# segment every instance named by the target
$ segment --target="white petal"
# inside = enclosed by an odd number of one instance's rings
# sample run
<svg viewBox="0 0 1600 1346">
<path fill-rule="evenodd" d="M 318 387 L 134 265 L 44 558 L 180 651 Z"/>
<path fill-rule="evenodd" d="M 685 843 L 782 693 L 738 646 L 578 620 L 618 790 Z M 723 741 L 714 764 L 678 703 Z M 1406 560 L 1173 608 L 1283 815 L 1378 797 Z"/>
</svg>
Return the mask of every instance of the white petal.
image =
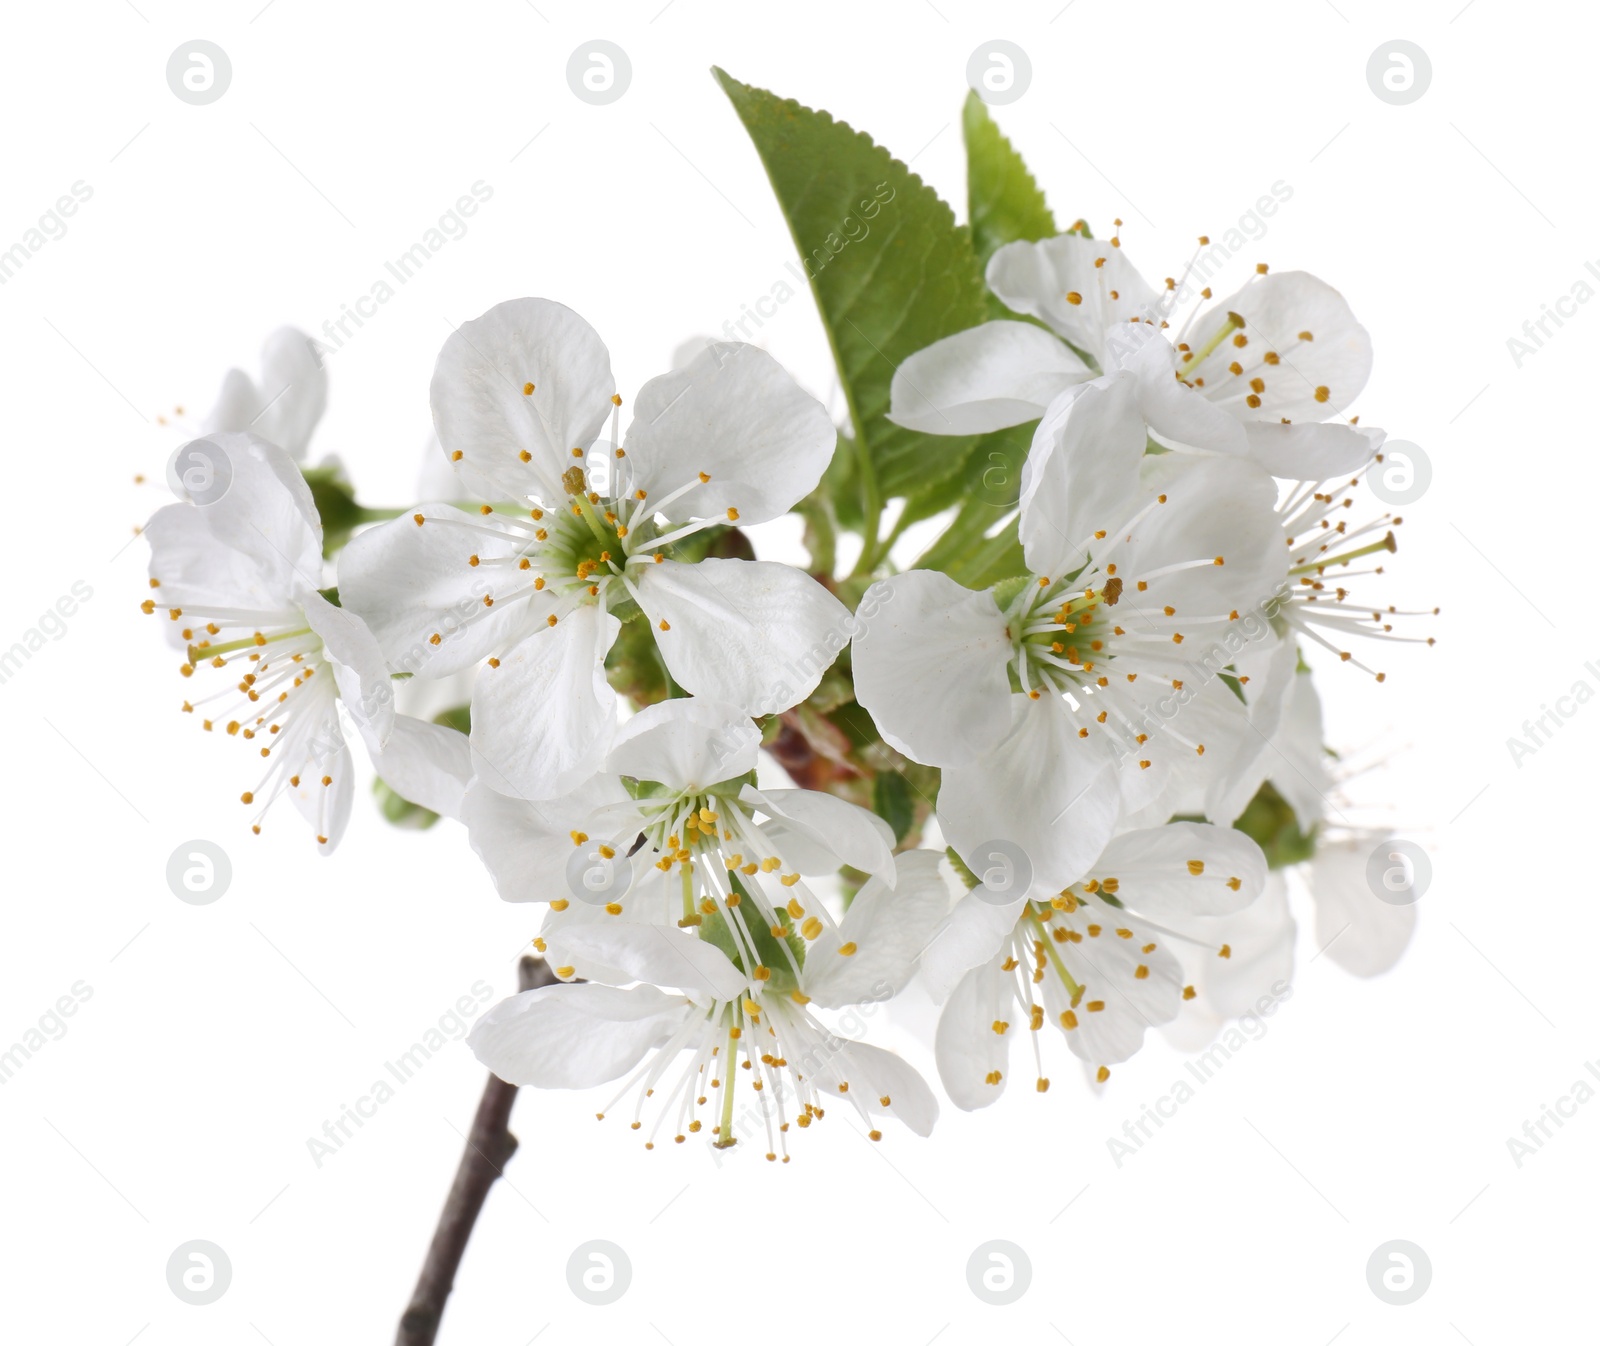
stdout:
<svg viewBox="0 0 1600 1346">
<path fill-rule="evenodd" d="M 594 984 L 544 986 L 506 999 L 485 1012 L 468 1035 L 466 1042 L 480 1062 L 508 1083 L 545 1088 L 587 1088 L 616 1079 L 638 1064 L 652 1048 L 661 1045 L 694 1009 L 680 996 L 672 996 L 647 985 L 625 990 Z"/>
<path fill-rule="evenodd" d="M 941 1083 L 954 1105 L 969 1112 L 996 1102 L 1006 1087 L 1010 1035 L 993 1032 L 994 1022 L 1011 1020 L 1014 1003 L 1011 976 L 1001 971 L 999 958 L 973 969 L 964 977 L 945 1004 L 935 1036 L 935 1056 Z M 990 1075 L 999 1072 L 999 1083 L 987 1083 Z"/>
<path fill-rule="evenodd" d="M 1295 924 L 1290 911 L 1285 880 L 1281 871 L 1270 873 L 1260 898 L 1240 911 L 1219 919 L 1210 917 L 1170 922 L 1182 933 L 1201 941 L 1202 947 L 1183 960 L 1205 1008 L 1226 1019 L 1260 1012 L 1260 1001 L 1284 999 L 1293 975 Z M 1229 948 L 1229 957 L 1218 956 L 1224 944 Z"/>
<path fill-rule="evenodd" d="M 1109 329 L 1140 318 L 1149 323 L 1156 315 L 1156 294 L 1129 262 L 1124 250 L 1106 241 L 1065 235 L 1037 242 L 1016 241 L 998 249 L 987 264 L 986 279 L 990 289 L 1012 310 L 1040 318 L 1106 370 L 1115 364 L 1115 353 L 1107 350 Z"/>
<path fill-rule="evenodd" d="M 870 879 L 857 894 L 836 933 L 828 930 L 809 948 L 801 986 L 813 1002 L 826 1008 L 887 999 L 902 992 L 915 972 L 917 956 L 949 909 L 952 891 L 941 868 L 941 854 L 931 850 L 913 850 L 898 857 L 896 886 L 891 890 L 880 878 Z M 855 953 L 845 957 L 837 951 L 846 942 L 855 944 Z"/>
<path fill-rule="evenodd" d="M 1293 639 L 1281 639 L 1267 626 L 1261 643 L 1245 648 L 1233 656 L 1233 667 L 1248 682 L 1241 682 L 1247 728 L 1231 747 L 1219 742 L 1216 746 L 1217 774 L 1208 782 L 1201 810 L 1213 822 L 1230 826 L 1242 814 L 1281 759 L 1272 746 L 1290 702 L 1295 683 L 1298 652 Z M 1207 758 L 1213 757 L 1213 745 L 1207 742 Z M 1253 624 L 1261 620 L 1251 613 L 1246 620 Z"/>
<path fill-rule="evenodd" d="M 881 735 L 893 747 L 927 766 L 951 766 L 990 750 L 1009 730 L 1011 716 L 1006 666 L 1012 650 L 1003 616 L 990 594 L 970 591 L 938 571 L 914 570 L 873 585 L 858 610 L 852 660 L 857 700 L 869 711 Z"/>
<path fill-rule="evenodd" d="M 322 707 L 315 702 L 300 706 L 296 715 L 313 717 L 313 726 L 292 745 L 298 750 L 280 764 L 280 770 L 300 781 L 298 786 L 286 786 L 286 791 L 303 817 L 312 825 L 322 854 L 331 854 L 342 838 L 352 810 L 354 789 L 354 763 L 341 731 L 334 698 L 324 693 Z"/>
<path fill-rule="evenodd" d="M 1105 737 L 1097 733 L 1081 740 L 1066 704 L 1047 696 L 1036 702 L 1020 694 L 1011 697 L 1015 715 L 1013 733 L 988 756 L 961 767 L 945 769 L 938 802 L 938 818 L 949 842 L 965 860 L 993 842 L 1008 841 L 1021 847 L 1032 867 L 1035 883 L 1052 894 L 1082 877 L 1104 848 L 1116 823 L 1121 802 Z"/>
<path fill-rule="evenodd" d="M 186 503 L 175 503 L 159 509 L 145 525 L 142 536 L 151 548 L 149 576 L 160 583 L 152 598 L 159 606 L 156 613 L 171 645 L 182 650 L 190 643 L 181 634 L 188 624 L 168 617 L 171 609 L 242 608 L 263 613 L 280 613 L 285 621 L 293 620 L 298 607 L 298 589 L 280 567 L 265 567 L 217 537 L 200 507 Z"/>
<path fill-rule="evenodd" d="M 696 791 L 755 770 L 762 735 L 750 718 L 737 708 L 703 697 L 669 699 L 637 713 L 619 730 L 605 765 L 606 772 L 671 786 L 675 790 Z"/>
<path fill-rule="evenodd" d="M 946 922 L 930 939 L 920 958 L 923 981 L 930 996 L 936 1003 L 943 1003 L 951 995 L 962 978 L 974 968 L 992 962 L 1012 934 L 1027 899 L 1026 892 L 1019 893 L 1013 901 L 989 901 L 982 886 L 965 894 L 950 913 Z"/>
<path fill-rule="evenodd" d="M 1138 378 L 1141 413 L 1150 426 L 1153 437 L 1169 446 L 1240 456 L 1247 451 L 1247 438 L 1244 426 L 1229 411 L 1212 403 L 1201 391 L 1178 379 L 1179 356 L 1165 339 L 1147 342 L 1128 364 Z"/>
<path fill-rule="evenodd" d="M 1306 272 L 1282 272 L 1259 277 L 1200 316 L 1190 326 L 1192 346 L 1204 343 L 1235 313 L 1244 319 L 1244 348 L 1227 339 L 1185 376 L 1205 378 L 1204 394 L 1244 421 L 1320 421 L 1339 413 L 1361 392 L 1371 371 L 1371 339 L 1338 291 Z M 1247 405 L 1254 378 L 1262 383 L 1257 407 Z M 1237 362 L 1244 372 L 1236 376 L 1229 373 L 1229 362 Z M 1276 365 L 1263 362 L 1268 351 L 1279 357 Z"/>
<path fill-rule="evenodd" d="M 429 426 L 414 489 L 411 494 L 411 499 L 434 501 L 453 497 L 480 500 L 491 498 L 496 494 L 486 482 L 481 489 L 473 489 L 466 484 L 470 469 L 463 473 L 464 459 L 453 464 L 440 444 L 436 432 Z"/>
<path fill-rule="evenodd" d="M 472 846 L 488 870 L 502 899 L 516 902 L 572 899 L 565 872 L 574 848 L 571 832 L 591 832 L 591 821 L 600 810 L 628 798 L 620 782 L 613 777 L 598 775 L 557 799 L 539 802 L 513 798 L 477 779 L 465 791 L 461 814 Z"/>
<path fill-rule="evenodd" d="M 1140 1049 L 1145 1031 L 1176 1018 L 1182 1005 L 1183 970 L 1166 936 L 1154 933 L 1135 919 L 1097 904 L 1096 912 L 1080 911 L 1079 926 L 1091 915 L 1102 919 L 1098 936 L 1083 938 L 1080 942 L 1058 945 L 1062 960 L 1084 992 L 1073 1012 L 1078 1024 L 1065 1033 L 1070 1049 L 1084 1061 L 1097 1065 L 1110 1065 L 1130 1058 Z M 1058 977 L 1048 972 L 1043 985 L 1047 1018 L 1063 1027 L 1062 1015 L 1071 1005 L 1065 986 Z M 1118 936 L 1116 929 L 1128 929 L 1129 937 Z"/>
<path fill-rule="evenodd" d="M 222 494 L 209 503 L 192 505 L 220 545 L 246 556 L 261 576 L 261 588 L 266 593 L 285 594 L 322 587 L 322 533 L 316 508 L 301 472 L 285 451 L 253 434 L 219 433 L 194 442 L 194 451 L 204 456 L 210 469 L 212 491 L 222 484 Z M 214 450 L 223 456 L 213 464 Z"/>
<path fill-rule="evenodd" d="M 1144 610 L 1175 609 L 1172 626 L 1188 640 L 1224 630 L 1230 611 L 1248 612 L 1269 604 L 1282 589 L 1288 565 L 1287 549 L 1274 510 L 1277 493 L 1273 479 L 1254 463 L 1241 458 L 1171 453 L 1147 457 L 1141 467 L 1141 488 L 1148 498 L 1167 496 L 1114 552 L 1106 551 L 1101 559 L 1114 559 L 1129 588 L 1148 576 L 1149 590 L 1137 595 Z M 1150 573 L 1172 565 L 1197 562 L 1202 564 L 1157 577 Z M 1206 624 L 1196 627 L 1185 624 L 1196 620 Z"/>
<path fill-rule="evenodd" d="M 1251 422 L 1245 427 L 1251 456 L 1273 475 L 1294 480 L 1319 481 L 1360 472 L 1381 447 L 1385 437 L 1383 430 L 1335 423 L 1316 424 L 1303 422 L 1287 425 L 1279 423 Z"/>
<path fill-rule="evenodd" d="M 217 403 L 204 423 L 204 432 L 249 431 L 280 447 L 297 462 L 305 458 L 309 440 L 326 407 L 328 380 L 326 370 L 313 350 L 311 338 L 294 327 L 283 327 L 268 335 L 261 352 L 262 380 L 259 389 L 243 370 L 229 370 Z"/>
<path fill-rule="evenodd" d="M 1302 831 L 1309 831 L 1326 816 L 1332 781 L 1324 744 L 1320 700 L 1309 671 L 1296 674 L 1279 729 L 1265 758 L 1271 782 L 1293 809 Z"/>
<path fill-rule="evenodd" d="M 1023 473 L 1019 534 L 1032 572 L 1057 578 L 1078 568 L 1096 547 L 1095 533 L 1118 533 L 1143 502 L 1136 500 L 1140 465 L 1147 443 L 1146 425 L 1139 413 L 1137 380 L 1130 376 L 1114 376 L 1087 386 L 1052 406 L 1036 431 Z"/>
<path fill-rule="evenodd" d="M 838 433 L 822 404 L 801 389 L 775 359 L 757 347 L 738 343 L 715 343 L 681 368 L 652 380 L 640 390 L 626 437 L 621 472 L 627 495 L 644 489 L 650 502 L 660 500 L 703 475 L 711 478 L 661 507 L 672 520 L 720 518 L 733 508 L 741 525 L 765 522 L 785 514 L 815 486 L 833 457 Z"/>
<path fill-rule="evenodd" d="M 225 372 L 217 397 L 209 413 L 201 419 L 200 430 L 202 435 L 232 431 L 247 431 L 260 410 L 260 393 L 247 371 L 234 367 Z"/>
<path fill-rule="evenodd" d="M 611 412 L 615 389 L 606 348 L 592 327 L 571 309 L 549 300 L 528 298 L 504 302 L 458 328 L 440 351 L 430 391 L 435 428 L 446 453 L 461 452 L 476 481 L 494 484 L 497 499 L 518 500 L 531 495 L 554 507 L 566 499 L 560 476 L 573 463 L 572 448 L 589 449 Z"/>
<path fill-rule="evenodd" d="M 1162 923 L 1186 915 L 1218 916 L 1238 911 L 1255 900 L 1262 890 L 1267 874 L 1266 858 L 1254 840 L 1231 827 L 1181 821 L 1123 833 L 1113 839 L 1089 873 L 1104 885 L 1107 879 L 1116 879 L 1115 896 L 1128 910 Z"/>
<path fill-rule="evenodd" d="M 372 753 L 379 752 L 386 742 L 395 722 L 395 697 L 384 655 L 370 631 L 356 614 L 335 606 L 315 592 L 306 592 L 301 599 L 307 623 L 324 644 L 341 697 Z"/>
<path fill-rule="evenodd" d="M 811 856 L 821 852 L 831 860 L 825 869 L 802 869 L 801 873 L 825 873 L 837 869 L 841 862 L 869 874 L 881 876 L 892 888 L 895 882 L 894 835 L 886 822 L 874 813 L 829 794 L 805 789 L 779 789 L 760 791 L 747 784 L 740 793 L 740 800 L 766 813 L 771 820 L 761 825 L 764 833 L 772 840 L 775 853 L 789 860 L 787 842 L 796 839 L 810 846 L 795 848 Z"/>
<path fill-rule="evenodd" d="M 576 609 L 557 624 L 528 636 L 502 658 L 498 667 L 483 670 L 475 683 L 472 704 L 472 743 L 475 771 L 491 787 L 529 799 L 551 799 L 569 790 L 600 768 L 616 728 L 616 697 L 605 675 L 604 660 L 620 629 L 619 620 L 591 605 Z"/>
<path fill-rule="evenodd" d="M 926 1137 L 930 1134 L 939 1114 L 937 1101 L 919 1072 L 897 1055 L 866 1043 L 841 1040 L 836 1050 L 820 1063 L 815 1076 L 824 1092 L 837 1091 L 841 1084 L 847 1085 L 851 1100 L 870 1113 L 886 1112 L 904 1123 L 917 1135 Z"/>
<path fill-rule="evenodd" d="M 1321 845 L 1310 865 L 1310 885 L 1316 907 L 1315 929 L 1317 942 L 1328 958 L 1356 976 L 1374 977 L 1395 966 L 1410 940 L 1417 920 L 1416 905 L 1393 905 L 1377 898 L 1367 880 L 1368 858 L 1388 838 L 1370 837 Z"/>
<path fill-rule="evenodd" d="M 579 977 L 594 975 L 589 964 L 621 971 L 627 980 L 679 989 L 701 1001 L 732 1000 L 748 987 L 749 980 L 718 947 L 689 933 L 658 924 L 614 922 L 565 925 L 550 939 Z"/>
<path fill-rule="evenodd" d="M 692 565 L 669 561 L 645 565 L 635 585 L 641 606 L 655 630 L 656 643 L 674 679 L 693 695 L 727 701 L 753 717 L 780 712 L 808 697 L 853 630 L 851 613 L 828 590 L 800 569 L 777 563 L 710 557 Z"/>
<path fill-rule="evenodd" d="M 1036 325 L 1012 321 L 992 321 L 940 340 L 907 358 L 892 375 L 890 420 L 906 428 L 932 434 L 957 435 L 984 433 L 1039 418 L 1059 393 L 1093 375 L 1067 345 Z"/>
<path fill-rule="evenodd" d="M 1151 742 L 1122 760 L 1126 827 L 1157 826 L 1175 815 L 1199 817 L 1228 826 L 1245 810 L 1265 776 L 1265 767 L 1257 759 L 1271 747 L 1252 727 L 1250 711 L 1218 673 L 1228 664 L 1228 649 L 1220 643 L 1206 645 L 1194 644 L 1200 665 L 1177 666 L 1173 671 L 1195 674 L 1179 690 L 1156 686 L 1154 695 L 1141 703 L 1140 727 Z M 1155 797 L 1137 789 L 1150 777 L 1158 777 L 1162 788 Z M 1151 769 L 1130 772 L 1129 764 L 1149 760 Z"/>
<path fill-rule="evenodd" d="M 386 746 L 373 756 L 374 769 L 386 784 L 404 799 L 446 817 L 461 819 L 465 792 L 473 774 L 468 736 L 449 727 L 405 715 L 396 715 Z"/>
<path fill-rule="evenodd" d="M 520 595 L 487 608 L 483 598 L 494 595 L 490 565 L 472 566 L 470 556 L 489 563 L 521 554 L 518 540 L 481 517 L 435 502 L 355 535 L 340 553 L 338 567 L 341 604 L 364 618 L 394 670 L 428 678 L 449 676 L 511 647 L 530 632 L 542 627 L 555 601 L 545 593 L 531 594 L 526 580 L 501 584 L 502 597 L 510 587 Z M 427 521 L 418 527 L 417 514 Z"/>
</svg>

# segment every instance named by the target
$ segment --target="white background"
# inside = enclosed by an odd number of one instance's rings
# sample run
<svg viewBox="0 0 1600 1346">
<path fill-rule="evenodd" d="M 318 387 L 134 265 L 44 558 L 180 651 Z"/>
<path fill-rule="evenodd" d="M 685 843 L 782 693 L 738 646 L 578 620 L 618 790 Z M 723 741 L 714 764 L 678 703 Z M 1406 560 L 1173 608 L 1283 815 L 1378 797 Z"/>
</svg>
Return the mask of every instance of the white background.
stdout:
<svg viewBox="0 0 1600 1346">
<path fill-rule="evenodd" d="M 713 64 L 866 128 L 961 208 L 960 109 L 969 54 L 1000 36 L 1030 53 L 1032 87 L 998 114 L 1065 222 L 1083 214 L 1156 277 L 1177 270 L 1199 232 L 1222 233 L 1280 179 L 1294 194 L 1240 264 L 1310 269 L 1339 285 L 1373 335 L 1377 368 L 1357 411 L 1429 453 L 1435 482 L 1409 515 L 1390 575 L 1399 606 L 1441 607 L 1437 649 L 1399 649 L 1381 688 L 1349 670 L 1321 669 L 1331 741 L 1386 763 L 1350 788 L 1433 854 L 1414 947 L 1389 976 L 1360 982 L 1320 958 L 1305 919 L 1293 1000 L 1139 1155 L 1116 1168 L 1104 1141 L 1180 1075 L 1185 1057 L 1157 1040 L 1095 1097 L 1053 1039 L 1055 1087 L 969 1116 L 948 1107 L 930 1142 L 891 1127 L 876 1147 L 842 1111 L 798 1138 L 786 1167 L 669 1145 L 652 1153 L 587 1097 L 523 1094 L 514 1121 L 523 1144 L 470 1246 L 440 1340 L 484 1346 L 745 1336 L 863 1342 L 979 1341 L 1339 1343 L 1576 1340 L 1592 1330 L 1590 1213 L 1600 1102 L 1585 1107 L 1519 1170 L 1505 1143 L 1600 1055 L 1594 1000 L 1593 763 L 1600 707 L 1586 708 L 1518 768 L 1505 741 L 1600 659 L 1594 629 L 1592 387 L 1600 304 L 1587 305 L 1518 369 L 1506 342 L 1600 258 L 1590 154 L 1595 21 L 1573 6 L 1300 0 L 1226 5 L 1073 3 L 584 4 L 490 0 L 447 6 L 105 3 L 7 9 L 0 79 L 6 146 L 0 250 L 81 179 L 93 199 L 0 290 L 8 454 L 0 645 L 16 640 L 77 580 L 94 590 L 66 630 L 5 684 L 5 931 L 0 943 L 0 1046 L 17 1039 L 78 980 L 94 989 L 60 1037 L 0 1087 L 0 1243 L 6 1340 L 103 1344 L 384 1342 L 406 1300 L 480 1088 L 482 1069 L 454 1043 L 318 1169 L 305 1144 L 481 977 L 504 995 L 537 913 L 500 904 L 457 827 L 396 833 L 364 805 L 331 861 L 286 813 L 254 839 L 236 797 L 253 768 L 182 715 L 175 657 L 140 613 L 146 558 L 130 527 L 165 501 L 161 412 L 205 409 L 226 366 L 253 368 L 261 336 L 284 321 L 319 330 L 480 178 L 494 198 L 330 363 L 334 393 L 313 454 L 339 453 L 372 503 L 408 504 L 428 423 L 427 379 L 447 327 L 515 295 L 559 297 L 602 332 L 626 397 L 695 332 L 712 332 L 784 277 L 791 245 L 752 148 L 707 69 Z M 191 837 L 215 840 L 234 858 L 233 887 L 212 907 L 183 906 L 165 885 L 167 856 Z M 828 351 L 804 293 L 758 334 L 808 387 L 829 395 Z M 635 1279 L 619 1304 L 590 1308 L 567 1290 L 566 1257 L 591 1237 L 623 1246 Z M 1033 1289 L 1007 1309 L 981 1304 L 966 1287 L 967 1256 L 994 1237 L 1028 1251 Z M 219 103 L 193 108 L 167 90 L 168 54 L 198 36 L 230 53 L 234 82 Z M 1394 1237 L 1420 1243 L 1434 1265 L 1426 1297 L 1396 1309 L 1367 1289 L 1368 1254 Z M 184 1305 L 165 1283 L 167 1255 L 195 1237 L 227 1250 L 234 1282 L 216 1305 Z M 569 53 L 598 36 L 628 51 L 634 81 L 612 106 L 580 103 L 564 80 Z M 1397 36 L 1427 50 L 1434 80 L 1420 102 L 1394 108 L 1368 90 L 1368 55 Z M 896 1025 L 883 1038 L 932 1071 L 913 1035 Z"/>
</svg>

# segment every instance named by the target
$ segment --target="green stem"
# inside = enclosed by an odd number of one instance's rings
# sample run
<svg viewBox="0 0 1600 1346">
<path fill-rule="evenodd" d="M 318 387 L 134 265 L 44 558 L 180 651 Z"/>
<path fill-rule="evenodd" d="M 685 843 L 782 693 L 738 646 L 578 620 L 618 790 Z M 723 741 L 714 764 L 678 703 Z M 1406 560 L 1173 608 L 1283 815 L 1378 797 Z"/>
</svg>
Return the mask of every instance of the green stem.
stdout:
<svg viewBox="0 0 1600 1346">
<path fill-rule="evenodd" d="M 1381 551 L 1395 552 L 1397 548 L 1393 532 L 1391 531 L 1381 540 L 1339 555 L 1318 559 L 1296 567 L 1289 572 L 1291 576 L 1301 576 L 1313 573 L 1320 573 L 1329 567 L 1350 562 L 1361 557 Z"/>
<path fill-rule="evenodd" d="M 586 496 L 580 492 L 573 497 L 585 521 L 599 543 L 603 546 L 609 544 L 612 539 L 608 536 L 591 503 Z"/>
<path fill-rule="evenodd" d="M 729 1031 L 725 1047 L 726 1058 L 723 1065 L 724 1085 L 721 1119 L 716 1143 L 718 1148 L 729 1148 L 735 1143 L 732 1133 L 732 1122 L 735 1073 L 738 1066 L 734 1033 L 737 1011 L 730 1011 Z"/>
<path fill-rule="evenodd" d="M 1028 917 L 1038 932 L 1039 937 L 1049 958 L 1070 994 L 1075 997 L 1080 994 L 1081 988 L 1068 972 L 1053 945 L 1053 940 L 1047 928 L 1030 907 Z"/>
<path fill-rule="evenodd" d="M 1232 333 L 1244 325 L 1243 320 L 1237 314 L 1230 312 L 1223 327 L 1199 348 L 1190 353 L 1179 370 L 1179 376 L 1182 377 L 1201 363 Z"/>
</svg>

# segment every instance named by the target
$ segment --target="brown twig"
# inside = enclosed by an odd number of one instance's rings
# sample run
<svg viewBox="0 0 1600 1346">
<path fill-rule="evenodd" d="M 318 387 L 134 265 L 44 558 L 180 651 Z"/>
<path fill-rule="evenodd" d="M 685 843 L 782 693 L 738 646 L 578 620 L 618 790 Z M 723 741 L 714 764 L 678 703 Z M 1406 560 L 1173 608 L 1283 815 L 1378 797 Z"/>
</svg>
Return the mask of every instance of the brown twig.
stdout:
<svg viewBox="0 0 1600 1346">
<path fill-rule="evenodd" d="M 432 1346 L 466 1246 L 489 1191 L 519 1145 L 507 1127 L 518 1088 L 491 1074 L 485 1086 L 453 1183 L 440 1214 L 432 1240 L 410 1302 L 401 1319 L 395 1339 L 396 1346 Z M 524 991 L 551 984 L 557 979 L 545 961 L 525 955 L 518 964 L 519 989 Z"/>
</svg>

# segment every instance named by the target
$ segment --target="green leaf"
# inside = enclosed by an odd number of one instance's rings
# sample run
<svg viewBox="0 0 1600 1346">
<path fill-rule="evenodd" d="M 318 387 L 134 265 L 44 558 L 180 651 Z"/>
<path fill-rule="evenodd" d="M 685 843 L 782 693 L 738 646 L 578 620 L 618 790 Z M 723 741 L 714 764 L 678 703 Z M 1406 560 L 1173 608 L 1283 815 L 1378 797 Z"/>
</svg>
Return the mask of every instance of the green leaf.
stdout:
<svg viewBox="0 0 1600 1346">
<path fill-rule="evenodd" d="M 824 113 L 745 84 L 714 68 L 762 160 L 805 267 L 841 379 L 853 426 L 866 528 L 874 543 L 883 500 L 896 496 L 913 497 L 949 479 L 969 458 L 976 437 L 925 436 L 886 421 L 892 375 L 907 357 L 939 339 L 980 323 L 986 316 L 985 290 L 966 228 L 957 224 L 949 207 L 909 169 L 865 135 Z"/>
<path fill-rule="evenodd" d="M 908 503 L 895 527 L 899 531 L 923 519 L 929 518 L 952 506 L 981 511 L 987 515 L 983 528 L 991 527 L 1017 506 L 1020 495 L 1022 467 L 1030 445 L 1036 421 L 984 434 L 974 442 L 968 459 L 952 477 L 936 486 L 920 493 Z"/>
<path fill-rule="evenodd" d="M 1044 196 L 1020 156 L 992 119 L 986 106 L 975 92 L 969 92 L 963 112 L 963 128 L 968 164 L 968 215 L 972 244 L 980 264 L 984 266 L 999 247 L 1016 240 L 1038 241 L 1060 233 Z"/>
<path fill-rule="evenodd" d="M 909 790 L 904 778 L 896 772 L 888 771 L 878 773 L 873 784 L 873 809 L 891 828 L 897 845 L 905 839 L 914 821 L 914 812 Z"/>
<path fill-rule="evenodd" d="M 373 793 L 378 802 L 381 816 L 392 825 L 415 830 L 426 830 L 439 821 L 439 815 L 423 806 L 407 800 L 380 777 L 375 777 L 372 784 Z M 463 734 L 469 734 L 471 725 L 470 706 L 465 704 L 443 711 L 434 717 L 433 723 L 453 729 Z"/>
</svg>

